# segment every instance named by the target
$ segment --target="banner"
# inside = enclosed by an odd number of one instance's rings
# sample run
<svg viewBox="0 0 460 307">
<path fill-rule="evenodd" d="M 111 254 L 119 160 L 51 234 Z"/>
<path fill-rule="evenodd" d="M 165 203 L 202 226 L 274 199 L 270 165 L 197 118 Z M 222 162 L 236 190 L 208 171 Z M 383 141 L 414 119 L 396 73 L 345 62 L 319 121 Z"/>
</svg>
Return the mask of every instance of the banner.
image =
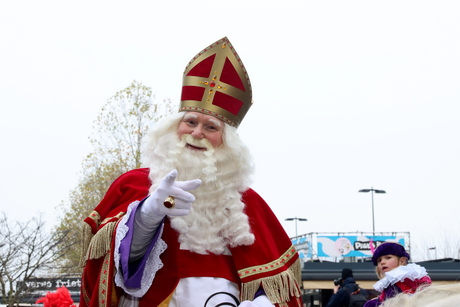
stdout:
<svg viewBox="0 0 460 307">
<path fill-rule="evenodd" d="M 372 244 L 374 248 L 385 242 L 395 242 L 405 246 L 405 236 L 380 236 L 350 235 L 345 236 L 317 236 L 317 257 L 371 257 L 372 253 L 369 245 Z"/>
<path fill-rule="evenodd" d="M 65 286 L 70 292 L 75 291 L 80 291 L 81 283 L 81 279 L 74 277 L 72 278 L 33 278 L 22 281 L 17 281 L 17 288 L 21 287 L 23 284 L 28 291 L 54 291 L 58 288 Z"/>
<path fill-rule="evenodd" d="M 298 237 L 291 239 L 292 244 L 294 245 L 297 250 L 299 254 L 299 258 L 304 261 L 312 257 L 311 241 L 308 241 L 306 236 L 302 237 Z"/>
</svg>

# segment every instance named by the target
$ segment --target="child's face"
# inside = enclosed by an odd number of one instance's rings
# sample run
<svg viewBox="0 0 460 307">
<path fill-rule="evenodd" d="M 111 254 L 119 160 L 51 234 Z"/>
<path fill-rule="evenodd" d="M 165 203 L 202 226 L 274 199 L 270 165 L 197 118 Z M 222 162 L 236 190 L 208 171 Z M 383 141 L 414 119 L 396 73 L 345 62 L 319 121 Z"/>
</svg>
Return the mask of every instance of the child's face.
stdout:
<svg viewBox="0 0 460 307">
<path fill-rule="evenodd" d="M 394 269 L 403 264 L 404 264 L 403 257 L 399 257 L 394 255 L 383 255 L 377 259 L 377 268 L 379 272 L 383 273 L 388 272 Z"/>
</svg>

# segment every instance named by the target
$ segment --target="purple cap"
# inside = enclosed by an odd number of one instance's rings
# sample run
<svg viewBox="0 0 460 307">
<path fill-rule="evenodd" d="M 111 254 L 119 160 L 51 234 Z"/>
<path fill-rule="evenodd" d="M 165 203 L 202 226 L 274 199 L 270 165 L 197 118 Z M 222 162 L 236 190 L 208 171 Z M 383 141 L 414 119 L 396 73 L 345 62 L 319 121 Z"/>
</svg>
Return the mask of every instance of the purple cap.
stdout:
<svg viewBox="0 0 460 307">
<path fill-rule="evenodd" d="M 386 255 L 394 255 L 400 257 L 405 257 L 409 260 L 410 259 L 410 255 L 409 255 L 401 244 L 390 242 L 385 242 L 378 246 L 375 251 L 372 257 L 372 261 L 375 266 L 377 265 L 377 261 L 379 257 Z"/>
</svg>

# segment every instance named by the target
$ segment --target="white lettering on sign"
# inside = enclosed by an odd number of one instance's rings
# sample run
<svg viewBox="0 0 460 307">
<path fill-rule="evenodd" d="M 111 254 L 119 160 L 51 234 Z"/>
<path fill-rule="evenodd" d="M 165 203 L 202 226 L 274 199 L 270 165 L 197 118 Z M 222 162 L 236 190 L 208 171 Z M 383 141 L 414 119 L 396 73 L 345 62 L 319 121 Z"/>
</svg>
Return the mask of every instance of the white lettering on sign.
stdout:
<svg viewBox="0 0 460 307">
<path fill-rule="evenodd" d="M 371 250 L 370 245 L 370 241 L 355 241 L 354 244 L 354 249 L 359 251 L 360 250 L 367 250 L 365 251 Z M 373 241 L 372 244 L 374 249 L 376 248 L 380 245 L 386 241 Z"/>
<path fill-rule="evenodd" d="M 81 287 L 81 280 L 69 280 L 71 279 L 63 280 L 59 279 L 57 280 L 56 281 L 56 287 L 58 288 L 62 286 L 64 286 L 68 288 L 71 287 Z"/>
<path fill-rule="evenodd" d="M 26 281 L 26 286 L 29 288 L 39 288 L 37 287 L 51 288 L 52 286 L 52 285 L 51 281 Z"/>
<path fill-rule="evenodd" d="M 23 282 L 18 282 L 18 284 L 24 284 L 28 289 L 47 290 L 52 290 L 64 286 L 70 290 L 73 289 L 73 291 L 78 291 L 78 288 L 81 288 L 81 279 L 77 278 L 39 278 L 37 279 L 27 280 Z"/>
</svg>

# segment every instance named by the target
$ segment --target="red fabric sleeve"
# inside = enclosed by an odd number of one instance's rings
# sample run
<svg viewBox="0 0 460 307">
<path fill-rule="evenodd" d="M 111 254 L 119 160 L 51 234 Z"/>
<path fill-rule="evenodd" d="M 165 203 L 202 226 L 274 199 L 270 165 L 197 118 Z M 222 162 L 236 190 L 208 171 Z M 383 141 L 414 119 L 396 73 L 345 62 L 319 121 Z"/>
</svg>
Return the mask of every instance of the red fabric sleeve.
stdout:
<svg viewBox="0 0 460 307">
<path fill-rule="evenodd" d="M 126 212 L 128 206 L 135 201 L 143 199 L 148 195 L 150 184 L 148 177 L 149 169 L 137 169 L 128 172 L 122 175 L 117 179 L 113 183 L 102 200 L 87 219 L 84 221 L 91 226 L 91 232 L 94 234 L 105 225 L 110 222 L 117 222 Z M 86 264 L 83 270 L 80 305 L 82 307 L 99 307 L 106 306 L 108 307 L 117 302 L 117 296 L 115 292 L 120 291 L 115 286 L 113 280 L 114 272 L 113 255 L 114 241 L 115 235 L 111 234 L 108 240 L 110 240 L 110 248 L 105 255 L 97 259 L 86 259 Z"/>
<path fill-rule="evenodd" d="M 151 184 L 148 178 L 149 170 L 146 168 L 129 171 L 122 175 L 115 180 L 109 188 L 102 200 L 94 210 L 98 213 L 100 217 L 98 220 L 91 216 L 85 219 L 85 222 L 91 226 L 94 235 L 97 231 L 97 230 L 107 223 L 112 221 L 121 212 L 126 212 L 128 205 L 137 200 L 141 200 L 147 196 Z"/>
</svg>

